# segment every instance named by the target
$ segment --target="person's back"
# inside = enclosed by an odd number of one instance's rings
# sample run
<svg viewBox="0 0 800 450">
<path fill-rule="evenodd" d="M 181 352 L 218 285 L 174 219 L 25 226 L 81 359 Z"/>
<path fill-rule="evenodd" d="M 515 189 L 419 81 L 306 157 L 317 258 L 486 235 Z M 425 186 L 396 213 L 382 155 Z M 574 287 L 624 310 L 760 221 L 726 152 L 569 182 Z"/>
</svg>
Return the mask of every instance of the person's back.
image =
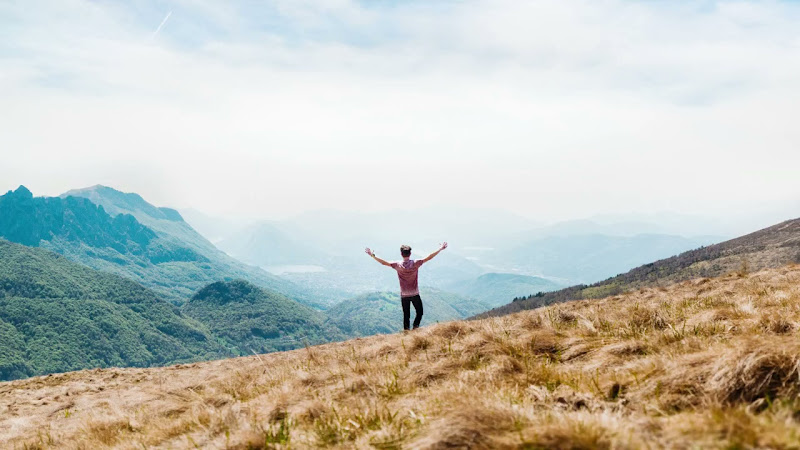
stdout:
<svg viewBox="0 0 800 450">
<path fill-rule="evenodd" d="M 423 260 L 413 260 L 409 259 L 404 261 L 391 263 L 391 267 L 397 271 L 400 287 L 401 297 L 419 295 L 418 280 L 418 271 L 424 262 Z"/>
<path fill-rule="evenodd" d="M 424 259 L 420 260 L 414 260 L 410 259 L 411 253 L 411 247 L 406 245 L 401 246 L 401 255 L 404 261 L 390 263 L 377 257 L 373 251 L 368 248 L 364 251 L 384 266 L 389 266 L 397 271 L 401 293 L 401 302 L 404 316 L 403 319 L 404 330 L 409 330 L 410 326 L 410 306 L 412 303 L 415 309 L 414 329 L 418 328 L 420 324 L 423 312 L 422 302 L 419 294 L 418 281 L 418 270 L 424 263 L 430 260 L 447 247 L 447 243 L 445 241 L 436 252 L 434 252 Z"/>
</svg>

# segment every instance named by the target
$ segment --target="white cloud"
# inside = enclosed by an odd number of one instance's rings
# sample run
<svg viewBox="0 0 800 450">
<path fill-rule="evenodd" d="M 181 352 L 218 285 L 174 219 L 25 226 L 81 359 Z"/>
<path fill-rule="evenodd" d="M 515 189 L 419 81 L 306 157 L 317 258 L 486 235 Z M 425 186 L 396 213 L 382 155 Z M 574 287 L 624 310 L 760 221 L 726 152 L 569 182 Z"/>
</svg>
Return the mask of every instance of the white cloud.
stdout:
<svg viewBox="0 0 800 450">
<path fill-rule="evenodd" d="M 0 182 L 9 188 L 24 182 L 38 194 L 56 194 L 69 188 L 101 183 L 140 193 L 157 203 L 241 214 L 281 215 L 312 208 L 376 209 L 447 202 L 509 208 L 520 213 L 555 218 L 628 210 L 731 214 L 765 202 L 777 205 L 797 199 L 800 132 L 794 123 L 800 108 L 800 65 L 797 24 L 800 7 L 788 2 L 725 2 L 531 1 L 402 2 L 392 6 L 346 1 L 274 1 L 261 4 L 189 0 L 157 2 L 149 6 L 73 1 L 11 2 L 0 7 L 0 25 L 9 37 L 0 43 L 0 147 L 3 151 Z M 175 12 L 154 41 L 151 32 L 170 10 Z"/>
</svg>

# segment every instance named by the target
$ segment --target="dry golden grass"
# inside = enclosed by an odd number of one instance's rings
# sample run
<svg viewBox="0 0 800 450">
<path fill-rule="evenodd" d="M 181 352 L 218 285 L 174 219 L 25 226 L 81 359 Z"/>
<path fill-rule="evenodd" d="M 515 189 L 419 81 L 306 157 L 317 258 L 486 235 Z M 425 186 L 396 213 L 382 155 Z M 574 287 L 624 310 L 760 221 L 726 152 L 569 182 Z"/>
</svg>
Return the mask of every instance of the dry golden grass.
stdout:
<svg viewBox="0 0 800 450">
<path fill-rule="evenodd" d="M 469 322 L 453 322 L 427 327 L 410 334 L 371 337 L 283 353 L 163 368 L 93 370 L 48 376 L 0 384 L 0 440 L 9 448 L 220 448 L 243 449 L 332 447 L 337 448 L 675 448 L 800 448 L 800 265 L 750 274 L 734 274 L 718 279 L 700 279 L 598 300 L 574 302 L 498 318 Z"/>
</svg>

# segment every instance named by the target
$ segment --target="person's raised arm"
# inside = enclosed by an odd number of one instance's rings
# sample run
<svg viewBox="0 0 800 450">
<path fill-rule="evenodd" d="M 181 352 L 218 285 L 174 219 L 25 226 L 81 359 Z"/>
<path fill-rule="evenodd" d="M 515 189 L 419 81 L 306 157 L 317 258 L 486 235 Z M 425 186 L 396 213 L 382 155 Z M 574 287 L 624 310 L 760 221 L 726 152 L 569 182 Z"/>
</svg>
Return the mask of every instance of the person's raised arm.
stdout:
<svg viewBox="0 0 800 450">
<path fill-rule="evenodd" d="M 369 248 L 365 248 L 365 252 L 369 255 L 375 260 L 381 264 L 385 266 L 391 266 L 391 263 L 388 262 L 382 259 L 377 257 L 374 252 Z"/>
<path fill-rule="evenodd" d="M 445 242 L 440 245 L 440 248 L 423 259 L 423 262 L 427 262 L 432 259 L 448 246 L 447 242 Z"/>
</svg>

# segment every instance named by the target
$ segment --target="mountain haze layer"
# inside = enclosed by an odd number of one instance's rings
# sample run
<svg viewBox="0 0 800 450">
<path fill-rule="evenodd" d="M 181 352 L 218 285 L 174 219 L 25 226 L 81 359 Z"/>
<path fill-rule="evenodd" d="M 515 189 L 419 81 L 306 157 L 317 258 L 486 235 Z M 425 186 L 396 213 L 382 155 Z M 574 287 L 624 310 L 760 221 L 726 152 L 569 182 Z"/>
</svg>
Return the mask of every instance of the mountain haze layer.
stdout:
<svg viewBox="0 0 800 450">
<path fill-rule="evenodd" d="M 505 273 L 486 273 L 474 279 L 459 282 L 448 286 L 448 290 L 466 296 L 475 298 L 493 308 L 507 303 L 512 299 L 523 296 L 527 296 L 542 292 L 557 290 L 564 286 L 549 280 L 539 277 Z"/>
<path fill-rule="evenodd" d="M 71 198 L 84 198 L 100 206 L 111 216 L 132 217 L 155 233 L 161 246 L 180 248 L 196 256 L 191 260 L 170 259 L 164 258 L 155 264 L 140 266 L 125 265 L 116 268 L 118 272 L 137 280 L 180 302 L 189 298 L 199 289 L 212 282 L 241 278 L 254 283 L 259 286 L 275 290 L 303 302 L 314 304 L 314 302 L 300 286 L 270 274 L 256 267 L 249 266 L 227 255 L 218 249 L 183 220 L 178 212 L 169 208 L 158 208 L 147 202 L 138 194 L 124 193 L 108 187 L 98 185 L 90 188 L 72 190 L 62 195 L 65 200 Z M 88 264 L 102 270 L 110 269 L 106 264 Z"/>
<path fill-rule="evenodd" d="M 576 283 L 585 283 L 598 281 L 620 273 L 642 264 L 716 242 L 716 237 L 700 237 L 688 238 L 680 236 L 656 234 L 639 234 L 631 236 L 619 236 L 603 234 L 575 234 L 568 233 L 561 235 L 553 235 L 539 238 L 516 245 L 507 250 L 501 250 L 488 255 L 486 259 L 495 266 L 511 266 L 525 273 L 538 273 Z"/>
<path fill-rule="evenodd" d="M 480 315 L 479 317 L 502 315 L 526 309 L 530 309 L 557 302 L 588 298 L 597 298 L 617 294 L 644 287 L 657 286 L 699 277 L 713 277 L 736 271 L 743 273 L 753 270 L 778 267 L 789 263 L 800 263 L 800 219 L 793 219 L 741 237 L 687 252 L 638 267 L 628 272 L 591 285 L 579 285 L 556 291 L 534 296 L 499 307 Z"/>
<path fill-rule="evenodd" d="M 306 265 L 323 264 L 331 259 L 328 255 L 305 243 L 295 240 L 278 227 L 266 222 L 259 222 L 243 229 L 231 236 L 218 242 L 217 246 L 230 255 L 246 263 L 261 267 L 284 265 Z"/>
<path fill-rule="evenodd" d="M 312 211 L 286 219 L 255 223 L 244 227 L 224 218 L 215 218 L 190 212 L 195 222 L 213 236 L 228 234 L 218 245 L 232 256 L 252 264 L 259 265 L 312 291 L 317 298 L 331 305 L 360 294 L 391 289 L 396 285 L 391 275 L 373 267 L 373 262 L 363 258 L 362 247 L 369 246 L 385 259 L 397 259 L 399 244 L 410 244 L 414 249 L 413 259 L 423 257 L 443 240 L 450 241 L 450 249 L 426 269 L 424 276 L 427 285 L 446 290 L 454 290 L 487 273 L 503 273 L 554 280 L 562 286 L 578 283 L 592 283 L 626 271 L 639 265 L 723 240 L 717 236 L 669 234 L 687 227 L 692 220 L 703 223 L 703 232 L 716 229 L 699 218 L 664 214 L 644 218 L 629 217 L 566 221 L 544 226 L 525 218 L 499 211 L 450 207 L 367 213 L 328 210 Z M 497 306 L 515 297 L 554 289 L 557 285 L 529 291 L 520 283 L 519 290 L 506 288 L 510 282 L 483 284 L 484 299 Z M 459 293 L 470 295 L 462 289 Z"/>
</svg>

